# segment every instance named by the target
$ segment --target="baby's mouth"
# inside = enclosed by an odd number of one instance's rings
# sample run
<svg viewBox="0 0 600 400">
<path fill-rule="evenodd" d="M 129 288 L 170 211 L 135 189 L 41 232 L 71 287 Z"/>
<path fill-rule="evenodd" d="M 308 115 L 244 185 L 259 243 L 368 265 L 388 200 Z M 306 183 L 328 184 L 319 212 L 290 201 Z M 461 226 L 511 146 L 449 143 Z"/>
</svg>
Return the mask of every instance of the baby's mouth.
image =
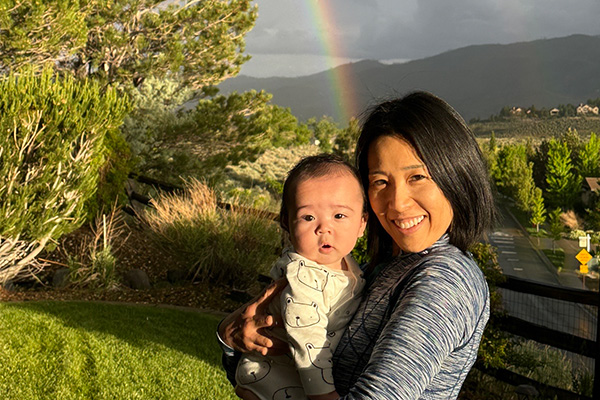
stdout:
<svg viewBox="0 0 600 400">
<path fill-rule="evenodd" d="M 422 222 L 425 217 L 423 216 L 419 216 L 411 219 L 401 221 L 403 222 L 394 221 L 394 224 L 401 229 L 408 229 L 413 227 L 417 225 L 421 222 Z"/>
</svg>

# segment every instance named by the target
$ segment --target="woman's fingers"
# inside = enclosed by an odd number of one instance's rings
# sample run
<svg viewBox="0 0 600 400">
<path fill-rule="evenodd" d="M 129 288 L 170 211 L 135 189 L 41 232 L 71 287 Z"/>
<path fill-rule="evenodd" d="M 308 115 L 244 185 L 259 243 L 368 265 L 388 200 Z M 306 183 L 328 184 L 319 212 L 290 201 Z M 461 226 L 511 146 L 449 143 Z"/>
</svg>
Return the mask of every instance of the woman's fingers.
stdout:
<svg viewBox="0 0 600 400">
<path fill-rule="evenodd" d="M 287 281 L 284 277 L 280 279 L 276 280 L 264 289 L 261 295 L 259 295 L 255 303 L 254 303 L 259 310 L 266 309 L 271 302 L 287 285 Z"/>
<path fill-rule="evenodd" d="M 237 351 L 246 352 L 257 352 L 263 354 L 271 353 L 269 349 L 275 346 L 277 348 L 285 347 L 287 349 L 285 342 L 275 341 L 271 336 L 268 328 L 275 326 L 282 326 L 281 318 L 275 318 L 267 313 L 268 306 L 287 284 L 286 279 L 281 279 L 274 282 L 270 285 L 259 295 L 254 299 L 228 316 L 223 320 L 219 329 L 219 334 L 222 340 Z"/>
</svg>

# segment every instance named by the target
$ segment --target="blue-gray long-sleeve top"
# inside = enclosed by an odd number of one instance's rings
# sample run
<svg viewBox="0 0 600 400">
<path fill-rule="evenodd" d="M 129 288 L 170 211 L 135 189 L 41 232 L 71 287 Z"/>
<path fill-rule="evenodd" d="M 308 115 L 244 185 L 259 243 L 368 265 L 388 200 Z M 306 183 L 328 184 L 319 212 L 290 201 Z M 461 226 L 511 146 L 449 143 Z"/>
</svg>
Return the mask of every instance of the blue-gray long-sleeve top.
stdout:
<svg viewBox="0 0 600 400">
<path fill-rule="evenodd" d="M 489 316 L 489 291 L 484 276 L 472 258 L 449 243 L 446 234 L 437 243 L 422 252 L 397 256 L 375 270 L 365 291 L 360 305 L 338 345 L 333 358 L 333 373 L 337 392 L 345 399 L 455 399 L 470 369 L 475 361 L 481 337 Z M 230 376 L 233 359 L 225 355 L 224 364 Z"/>
</svg>

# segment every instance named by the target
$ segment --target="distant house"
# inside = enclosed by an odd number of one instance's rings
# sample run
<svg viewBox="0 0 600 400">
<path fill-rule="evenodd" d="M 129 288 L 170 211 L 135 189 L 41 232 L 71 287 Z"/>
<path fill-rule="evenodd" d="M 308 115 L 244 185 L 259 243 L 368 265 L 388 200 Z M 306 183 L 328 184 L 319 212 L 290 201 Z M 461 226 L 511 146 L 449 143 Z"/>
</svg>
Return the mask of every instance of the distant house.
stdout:
<svg viewBox="0 0 600 400">
<path fill-rule="evenodd" d="M 523 111 L 522 108 L 513 106 L 510 111 L 511 114 L 514 115 L 521 115 Z"/>
<path fill-rule="evenodd" d="M 582 186 L 582 200 L 584 205 L 589 206 L 593 196 L 600 194 L 600 177 L 585 177 Z"/>
<path fill-rule="evenodd" d="M 597 106 L 593 107 L 588 105 L 589 104 L 580 104 L 577 108 L 577 115 L 582 115 L 593 114 L 598 115 L 599 113 L 599 107 Z"/>
<path fill-rule="evenodd" d="M 550 110 L 550 115 L 553 116 L 558 115 L 560 111 L 558 108 L 554 108 Z"/>
</svg>

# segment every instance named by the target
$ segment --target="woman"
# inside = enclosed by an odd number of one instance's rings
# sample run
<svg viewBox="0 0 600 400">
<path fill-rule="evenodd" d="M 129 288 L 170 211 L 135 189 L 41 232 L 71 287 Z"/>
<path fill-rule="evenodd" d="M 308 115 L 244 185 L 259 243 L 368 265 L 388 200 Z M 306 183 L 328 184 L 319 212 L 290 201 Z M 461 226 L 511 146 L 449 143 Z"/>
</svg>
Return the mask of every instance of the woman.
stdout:
<svg viewBox="0 0 600 400">
<path fill-rule="evenodd" d="M 483 275 L 467 251 L 492 225 L 495 215 L 486 166 L 474 137 L 458 113 L 442 100 L 428 93 L 416 92 L 402 98 L 382 103 L 374 108 L 365 121 L 357 145 L 356 158 L 362 181 L 369 198 L 368 247 L 373 260 L 365 270 L 368 283 L 360 305 L 334 353 L 333 372 L 337 392 L 345 399 L 454 399 L 475 360 L 481 336 L 489 315 L 489 292 Z M 256 301 L 221 323 L 218 331 L 223 342 L 239 351 L 275 351 L 277 345 L 263 329 L 277 323 L 261 311 L 280 283 Z M 235 358 L 231 350 L 224 355 L 224 366 Z"/>
</svg>

